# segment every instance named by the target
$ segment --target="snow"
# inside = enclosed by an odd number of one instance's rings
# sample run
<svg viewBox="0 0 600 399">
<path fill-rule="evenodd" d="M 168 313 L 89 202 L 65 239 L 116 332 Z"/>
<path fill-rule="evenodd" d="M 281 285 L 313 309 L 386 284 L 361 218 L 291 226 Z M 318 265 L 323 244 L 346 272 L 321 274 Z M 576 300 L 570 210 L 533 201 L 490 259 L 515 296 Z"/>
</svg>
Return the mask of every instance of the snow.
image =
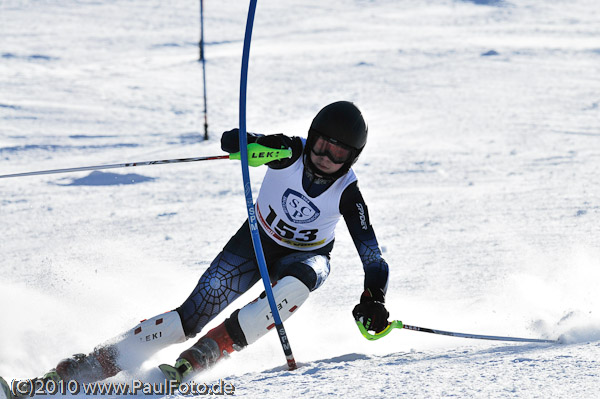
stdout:
<svg viewBox="0 0 600 399">
<path fill-rule="evenodd" d="M 271 334 L 194 380 L 210 383 L 223 379 L 235 386 L 237 397 L 449 397 L 596 397 L 599 379 L 600 337 L 600 246 L 600 183 L 600 10 L 594 0 L 552 1 L 367 0 L 339 1 L 300 0 L 294 3 L 266 1 L 258 3 L 251 53 L 248 93 L 248 130 L 303 135 L 320 107 L 343 98 L 359 104 L 369 123 L 370 140 L 355 169 L 391 273 L 387 299 L 391 317 L 412 325 L 477 334 L 559 339 L 561 344 L 521 344 L 471 340 L 398 330 L 375 342 L 365 341 L 349 315 L 362 290 L 362 267 L 343 222 L 339 225 L 330 278 L 285 325 L 300 369 L 288 372 L 277 338 Z M 0 174 L 81 166 L 220 154 L 219 134 L 237 125 L 240 66 L 247 3 L 232 0 L 205 3 L 209 141 L 203 141 L 202 75 L 198 55 L 199 18 L 198 1 L 51 1 L 3 0 L 0 5 Z M 246 217 L 239 162 L 213 161 L 190 164 L 147 166 L 122 170 L 0 179 L 0 219 L 3 232 L 0 250 L 0 374 L 8 380 L 41 375 L 68 354 L 87 351 L 144 319 L 179 306 L 210 262 Z M 137 370 L 114 377 L 113 381 L 157 380 L 156 364 L 173 361 L 191 342 L 164 350 Z M 261 293 L 258 285 L 230 307 L 235 310 Z M 255 195 L 265 170 L 259 168 L 250 171 Z M 226 310 L 208 329 L 230 314 Z"/>
</svg>

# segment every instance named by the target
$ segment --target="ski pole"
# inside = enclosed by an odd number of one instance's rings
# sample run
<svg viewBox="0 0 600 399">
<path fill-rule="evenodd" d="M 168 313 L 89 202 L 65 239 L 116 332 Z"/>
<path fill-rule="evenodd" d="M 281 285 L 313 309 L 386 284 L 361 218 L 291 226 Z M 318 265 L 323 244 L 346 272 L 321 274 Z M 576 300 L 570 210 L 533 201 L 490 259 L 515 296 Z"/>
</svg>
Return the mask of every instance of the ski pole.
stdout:
<svg viewBox="0 0 600 399">
<path fill-rule="evenodd" d="M 439 330 L 429 328 L 407 325 L 398 320 L 392 321 L 385 329 L 378 333 L 373 334 L 369 333 L 362 323 L 357 320 L 356 323 L 362 335 L 367 339 L 372 341 L 377 340 L 386 336 L 395 328 L 404 329 L 421 332 L 464 338 L 501 341 L 523 342 L 542 343 L 558 343 L 558 340 L 553 340 L 529 338 L 522 338 L 502 336 L 483 335 L 462 333 Z"/>
<path fill-rule="evenodd" d="M 1 175 L 0 178 L 6 178 L 39 175 L 64 173 L 91 170 L 98 170 L 138 166 L 163 164 L 192 162 L 224 159 L 241 160 L 241 152 L 226 155 L 210 156 L 175 159 L 149 161 L 114 164 L 69 168 L 29 172 Z M 260 166 L 272 161 L 291 157 L 291 149 L 274 149 L 263 146 L 257 143 L 252 143 L 248 145 L 248 157 L 250 166 Z"/>
<path fill-rule="evenodd" d="M 203 12 L 203 0 L 200 0 L 200 30 L 199 55 L 199 61 L 202 62 L 203 88 L 204 110 L 203 108 L 204 120 L 204 130 L 205 134 L 204 139 L 208 141 L 208 133 L 207 110 L 207 101 L 206 78 L 206 66 L 204 50 L 204 31 L 203 27 L 204 23 Z"/>
</svg>

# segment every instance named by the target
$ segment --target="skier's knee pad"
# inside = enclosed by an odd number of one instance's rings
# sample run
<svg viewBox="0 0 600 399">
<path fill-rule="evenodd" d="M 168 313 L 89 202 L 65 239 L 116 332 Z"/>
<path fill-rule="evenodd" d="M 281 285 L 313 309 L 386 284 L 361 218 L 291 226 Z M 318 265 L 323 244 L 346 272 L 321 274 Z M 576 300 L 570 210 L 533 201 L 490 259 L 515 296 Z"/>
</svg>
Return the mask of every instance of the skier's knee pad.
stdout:
<svg viewBox="0 0 600 399">
<path fill-rule="evenodd" d="M 180 317 L 177 311 L 171 311 L 140 322 L 137 326 L 118 337 L 111 343 L 116 350 L 118 358 L 117 362 L 122 369 L 136 366 L 160 350 L 176 343 L 180 343 L 186 340 Z"/>
<path fill-rule="evenodd" d="M 237 319 L 240 329 L 244 336 L 247 344 L 251 344 L 267 333 L 271 329 L 275 326 L 274 321 L 265 291 L 257 299 L 245 306 L 237 312 Z M 308 297 L 310 292 L 306 285 L 294 276 L 286 276 L 277 282 L 273 287 L 273 292 L 276 304 L 282 321 L 288 319 L 304 302 Z"/>
</svg>

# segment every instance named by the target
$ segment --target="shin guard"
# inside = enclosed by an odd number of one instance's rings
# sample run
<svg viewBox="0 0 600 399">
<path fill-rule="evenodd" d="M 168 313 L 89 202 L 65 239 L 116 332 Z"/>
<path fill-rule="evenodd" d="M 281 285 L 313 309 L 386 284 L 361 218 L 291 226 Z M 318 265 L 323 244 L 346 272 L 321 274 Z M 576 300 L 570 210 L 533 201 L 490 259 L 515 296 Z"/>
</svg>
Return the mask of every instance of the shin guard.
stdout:
<svg viewBox="0 0 600 399">
<path fill-rule="evenodd" d="M 95 348 L 93 352 L 87 355 L 83 354 L 78 354 L 63 360 L 52 370 L 47 375 L 52 379 L 56 378 L 64 380 L 74 380 L 84 383 L 102 380 L 114 376 L 122 370 L 134 368 L 138 366 L 155 353 L 172 344 L 186 341 L 179 315 L 176 311 L 171 311 L 141 322 L 137 326 L 123 334 Z"/>
<path fill-rule="evenodd" d="M 180 343 L 186 340 L 180 317 L 177 311 L 171 311 L 143 321 L 134 328 L 116 339 L 113 345 L 117 354 L 116 364 L 122 369 L 128 369 L 137 366 L 160 350 L 176 343 Z"/>
<path fill-rule="evenodd" d="M 265 291 L 257 299 L 243 307 L 238 314 L 239 325 L 245 337 L 247 344 L 252 344 L 274 327 L 275 323 L 271 311 Z M 298 278 L 291 276 L 286 276 L 273 285 L 273 292 L 276 304 L 282 321 L 286 320 L 302 305 L 309 295 L 309 289 Z"/>
</svg>

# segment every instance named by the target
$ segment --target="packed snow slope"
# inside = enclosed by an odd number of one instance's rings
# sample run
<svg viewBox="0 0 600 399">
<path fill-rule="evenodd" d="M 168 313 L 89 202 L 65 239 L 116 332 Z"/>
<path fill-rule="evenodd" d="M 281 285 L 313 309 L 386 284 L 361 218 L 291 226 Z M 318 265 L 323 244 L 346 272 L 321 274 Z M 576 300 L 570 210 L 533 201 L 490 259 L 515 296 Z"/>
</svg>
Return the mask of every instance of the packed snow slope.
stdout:
<svg viewBox="0 0 600 399">
<path fill-rule="evenodd" d="M 326 397 L 470 397 L 501 398 L 596 397 L 600 379 L 600 182 L 600 8 L 595 0 L 518 1 L 401 0 L 263 1 L 258 3 L 251 53 L 248 93 L 248 130 L 304 136 L 319 108 L 340 98 L 356 102 L 369 122 L 369 141 L 355 169 L 391 274 L 386 302 L 392 317 L 413 325 L 468 333 L 561 339 L 561 344 L 519 344 L 470 340 L 399 330 L 374 343 L 361 337 L 350 314 L 362 291 L 363 268 L 343 222 L 339 224 L 329 279 L 285 325 L 300 369 L 289 372 L 276 336 L 270 335 L 194 380 L 212 382 L 222 378 L 236 387 L 235 396 L 247 398 Z M 204 2 L 209 140 L 203 141 L 202 65 L 198 61 L 199 1 L 48 1 L 2 0 L 0 10 L 0 174 L 91 165 L 221 154 L 219 133 L 237 126 L 240 65 L 248 2 L 232 0 Z M 245 218 L 240 166 L 234 161 L 205 162 L 0 180 L 0 375 L 8 379 L 38 376 L 69 354 L 87 351 L 144 319 L 179 306 L 195 286 L 197 279 Z M 114 381 L 156 377 L 155 365 L 173 361 L 190 342 L 162 351 L 138 370 L 116 376 Z M 259 284 L 207 327 L 211 328 L 261 292 Z M 250 171 L 256 195 L 265 168 Z"/>
</svg>

